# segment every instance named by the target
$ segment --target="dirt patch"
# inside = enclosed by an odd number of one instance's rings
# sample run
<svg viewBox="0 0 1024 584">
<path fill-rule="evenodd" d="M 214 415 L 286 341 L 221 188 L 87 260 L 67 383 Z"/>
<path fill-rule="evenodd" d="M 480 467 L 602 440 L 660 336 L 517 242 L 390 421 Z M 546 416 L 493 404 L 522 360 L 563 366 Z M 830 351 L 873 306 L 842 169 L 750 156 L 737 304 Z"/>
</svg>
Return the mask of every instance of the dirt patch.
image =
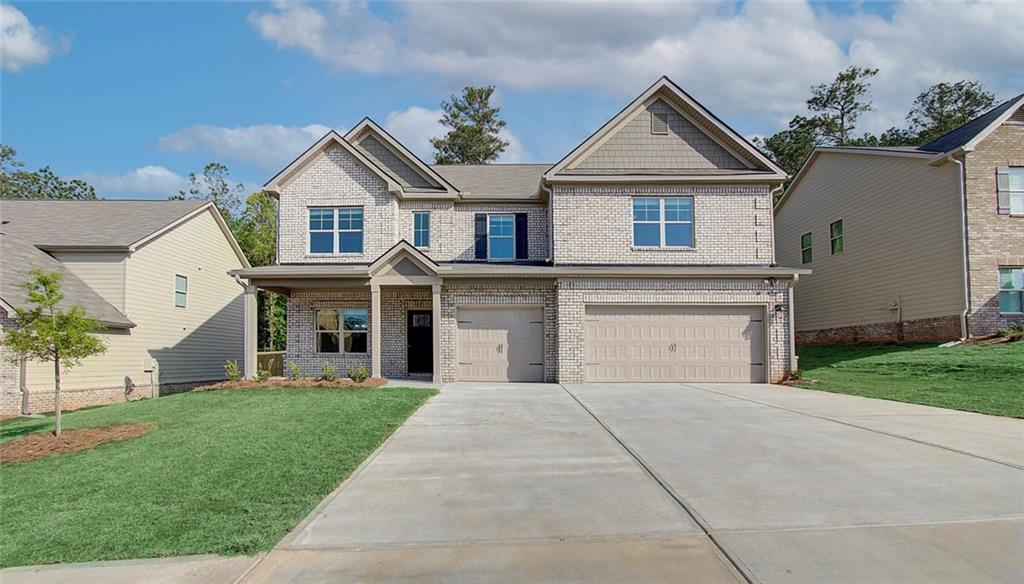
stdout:
<svg viewBox="0 0 1024 584">
<path fill-rule="evenodd" d="M 283 388 L 326 388 L 341 389 L 372 388 L 384 385 L 387 381 L 382 378 L 371 378 L 359 383 L 346 379 L 335 381 L 325 381 L 313 379 L 272 379 L 261 382 L 253 380 L 227 381 L 199 387 L 194 391 L 213 391 L 225 389 L 249 389 L 266 388 L 270 389 Z"/>
<path fill-rule="evenodd" d="M 50 432 L 34 434 L 0 443 L 0 463 L 25 462 L 58 454 L 86 450 L 107 443 L 123 441 L 134 439 L 155 428 L 156 424 L 124 423 L 110 426 L 64 430 L 58 439 Z"/>
</svg>

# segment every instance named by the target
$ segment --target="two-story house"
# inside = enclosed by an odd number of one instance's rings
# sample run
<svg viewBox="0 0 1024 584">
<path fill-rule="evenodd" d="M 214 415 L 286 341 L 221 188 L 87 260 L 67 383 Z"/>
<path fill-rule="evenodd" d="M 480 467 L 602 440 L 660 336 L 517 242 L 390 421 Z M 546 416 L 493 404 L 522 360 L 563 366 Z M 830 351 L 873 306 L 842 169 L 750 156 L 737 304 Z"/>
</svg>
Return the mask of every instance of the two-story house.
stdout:
<svg viewBox="0 0 1024 584">
<path fill-rule="evenodd" d="M 305 375 L 319 375 L 328 364 L 341 372 L 363 365 L 376 377 L 423 377 L 437 381 L 778 381 L 792 368 L 791 287 L 802 270 L 775 266 L 770 194 L 786 177 L 784 171 L 667 78 L 663 77 L 556 164 L 428 165 L 368 118 L 343 136 L 329 132 L 264 186 L 279 199 L 279 264 L 234 272 L 249 283 L 246 343 L 248 354 L 254 353 L 253 295 L 258 286 L 288 295 L 287 361 L 300 365 Z"/>
<path fill-rule="evenodd" d="M 1001 327 L 1024 323 L 1024 95 L 1020 95 L 942 136 L 917 148 L 818 148 L 813 152 L 775 208 L 776 249 L 781 262 L 814 269 L 797 290 L 795 322 L 800 343 L 935 341 L 986 335 Z"/>
</svg>

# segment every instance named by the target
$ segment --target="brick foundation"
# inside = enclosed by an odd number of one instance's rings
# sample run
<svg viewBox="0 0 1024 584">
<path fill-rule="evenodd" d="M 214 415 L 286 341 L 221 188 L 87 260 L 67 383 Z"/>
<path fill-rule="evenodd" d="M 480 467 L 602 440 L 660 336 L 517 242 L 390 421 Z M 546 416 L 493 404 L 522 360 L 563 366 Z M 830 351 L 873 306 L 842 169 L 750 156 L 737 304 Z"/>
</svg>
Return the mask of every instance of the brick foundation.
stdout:
<svg viewBox="0 0 1024 584">
<path fill-rule="evenodd" d="M 84 408 L 149 398 L 152 396 L 151 386 L 134 386 L 130 392 L 123 386 L 80 389 L 64 389 L 61 394 L 62 411 L 70 411 Z M 29 413 L 46 413 L 54 411 L 54 391 L 50 390 L 34 390 L 29 392 Z M 0 397 L 0 415 L 8 416 L 21 414 L 21 391 L 15 388 L 9 390 L 5 389 Z M 159 391 L 160 397 L 190 391 L 196 387 L 224 380 L 213 380 L 179 383 L 160 384 Z"/>
<path fill-rule="evenodd" d="M 827 344 L 944 342 L 961 337 L 960 315 L 947 316 L 899 322 L 885 322 L 796 332 L 796 340 L 797 344 Z"/>
</svg>

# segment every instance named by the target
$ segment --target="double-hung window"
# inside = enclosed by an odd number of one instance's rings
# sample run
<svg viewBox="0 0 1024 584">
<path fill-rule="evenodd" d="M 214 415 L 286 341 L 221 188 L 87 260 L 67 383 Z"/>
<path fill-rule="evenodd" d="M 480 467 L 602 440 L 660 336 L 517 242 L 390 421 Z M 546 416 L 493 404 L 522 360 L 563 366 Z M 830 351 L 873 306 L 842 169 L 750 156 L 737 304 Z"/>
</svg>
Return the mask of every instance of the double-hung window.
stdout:
<svg viewBox="0 0 1024 584">
<path fill-rule="evenodd" d="M 1024 215 L 1024 166 L 997 167 L 998 214 Z"/>
<path fill-rule="evenodd" d="M 801 252 L 801 258 L 802 264 L 806 264 L 811 263 L 813 259 L 812 238 L 812 234 L 810 232 L 802 235 L 800 240 Z"/>
<path fill-rule="evenodd" d="M 349 308 L 342 309 L 321 309 L 316 311 L 315 316 L 316 352 L 321 353 L 366 353 L 368 344 L 368 313 L 367 309 Z"/>
<path fill-rule="evenodd" d="M 430 248 L 430 212 L 413 212 L 413 243 L 416 248 Z"/>
<path fill-rule="evenodd" d="M 838 220 L 831 223 L 829 227 L 830 239 L 830 251 L 831 255 L 835 255 L 844 252 L 844 233 L 843 220 Z"/>
<path fill-rule="evenodd" d="M 175 277 L 174 305 L 178 308 L 187 308 L 188 278 L 185 276 L 176 274 Z"/>
<path fill-rule="evenodd" d="M 309 208 L 309 253 L 314 254 L 361 254 L 363 250 L 363 207 L 341 207 L 339 208 Z"/>
<path fill-rule="evenodd" d="M 999 310 L 1001 314 L 1017 314 L 1024 313 L 1024 267 L 999 267 Z"/>
<path fill-rule="evenodd" d="M 494 260 L 515 259 L 515 215 L 509 214 L 488 215 L 488 259 Z"/>
<path fill-rule="evenodd" d="M 635 197 L 633 201 L 633 245 L 637 247 L 660 248 L 688 248 L 694 246 L 694 214 L 692 197 L 657 198 L 653 197 Z"/>
</svg>

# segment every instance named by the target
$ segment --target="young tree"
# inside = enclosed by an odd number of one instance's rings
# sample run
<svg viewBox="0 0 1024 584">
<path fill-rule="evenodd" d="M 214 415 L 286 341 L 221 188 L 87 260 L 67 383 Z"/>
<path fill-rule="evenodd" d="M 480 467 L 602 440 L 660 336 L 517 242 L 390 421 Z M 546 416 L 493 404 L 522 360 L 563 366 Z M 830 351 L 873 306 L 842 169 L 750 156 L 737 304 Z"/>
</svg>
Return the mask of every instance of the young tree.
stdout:
<svg viewBox="0 0 1024 584">
<path fill-rule="evenodd" d="M 995 104 L 995 96 L 986 90 L 979 82 L 962 80 L 954 83 L 939 83 L 919 94 L 906 118 L 909 125 L 908 132 L 916 137 L 918 143 L 923 144 L 963 124 L 989 109 Z"/>
<path fill-rule="evenodd" d="M 443 138 L 431 138 L 431 143 L 435 150 L 434 159 L 436 164 L 484 164 L 494 160 L 508 147 L 509 142 L 500 138 L 499 133 L 507 124 L 499 118 L 500 108 L 490 105 L 490 99 L 494 91 L 494 86 L 476 87 L 466 86 L 461 96 L 451 96 L 451 100 L 442 101 L 443 116 L 440 122 L 450 129 Z"/>
<path fill-rule="evenodd" d="M 175 200 L 190 200 L 194 199 L 207 200 L 214 202 L 220 211 L 227 224 L 234 230 L 234 224 L 241 210 L 244 187 L 241 183 L 231 184 L 229 178 L 230 172 L 227 166 L 217 162 L 210 162 L 203 168 L 202 175 L 198 176 L 193 172 L 188 175 L 189 187 L 170 197 Z"/>
<path fill-rule="evenodd" d="M 17 284 L 24 292 L 30 308 L 15 308 L 15 319 L 19 328 L 5 329 L 3 340 L 13 351 L 31 359 L 54 363 L 54 393 L 55 419 L 54 435 L 59 437 L 61 433 L 61 378 L 62 368 L 69 369 L 77 365 L 84 358 L 102 353 L 107 349 L 102 341 L 91 333 L 99 327 L 99 322 L 87 315 L 81 306 L 74 306 L 64 311 L 57 306 L 65 298 L 61 286 L 63 275 L 60 271 L 49 272 L 34 268 L 30 273 L 31 279 Z"/>
<path fill-rule="evenodd" d="M 72 199 L 89 200 L 97 198 L 93 187 L 81 179 L 64 180 L 59 177 L 47 166 L 33 172 L 24 170 L 24 163 L 16 158 L 16 150 L 8 145 L 0 144 L 0 199 Z"/>
<path fill-rule="evenodd" d="M 807 101 L 808 110 L 816 114 L 814 118 L 821 136 L 825 142 L 834 145 L 848 145 L 853 138 L 856 122 L 861 115 L 874 109 L 871 103 L 866 98 L 870 85 L 870 78 L 878 74 L 878 69 L 873 69 L 851 66 L 838 74 L 831 84 L 820 84 L 811 88 L 811 96 Z"/>
<path fill-rule="evenodd" d="M 252 194 L 246 199 L 245 208 L 235 226 L 234 232 L 236 239 L 252 266 L 272 265 L 276 259 L 276 233 L 277 201 L 263 190 Z M 280 341 L 283 337 L 285 312 L 283 297 L 267 290 L 260 290 L 257 298 L 258 310 L 258 347 L 274 350 L 285 347 Z"/>
</svg>

